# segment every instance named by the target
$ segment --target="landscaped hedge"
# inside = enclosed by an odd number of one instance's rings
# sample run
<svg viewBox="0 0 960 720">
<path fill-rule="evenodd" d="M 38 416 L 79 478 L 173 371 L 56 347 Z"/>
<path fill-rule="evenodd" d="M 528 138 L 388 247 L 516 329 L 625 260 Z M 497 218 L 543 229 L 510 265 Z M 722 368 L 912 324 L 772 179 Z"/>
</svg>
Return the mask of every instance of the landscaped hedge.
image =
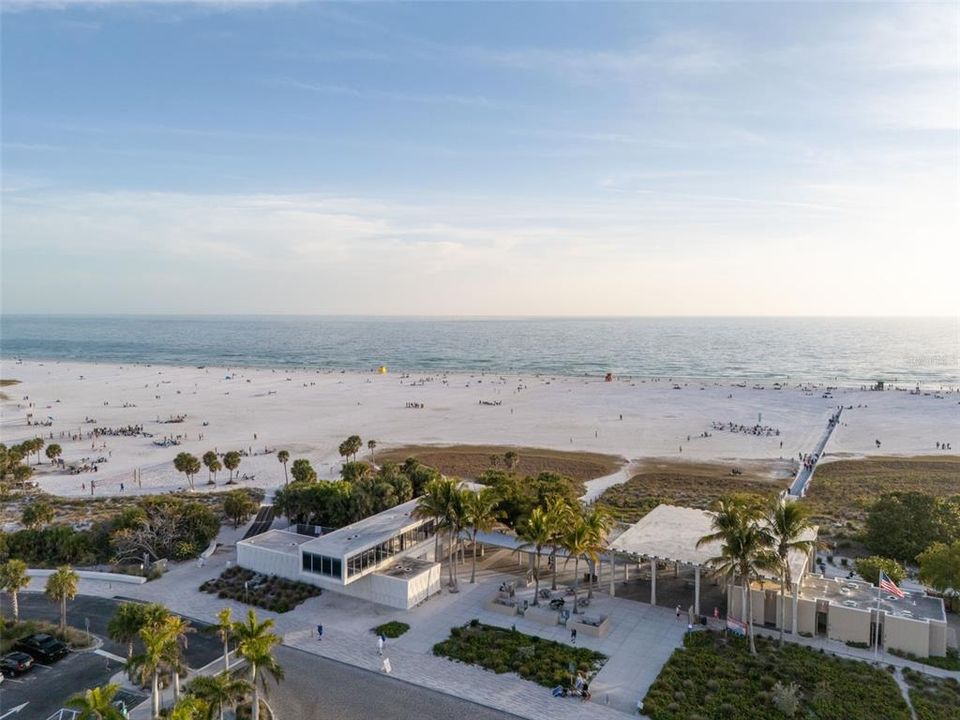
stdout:
<svg viewBox="0 0 960 720">
<path fill-rule="evenodd" d="M 262 575 L 238 566 L 233 566 L 225 570 L 218 578 L 204 582 L 199 589 L 204 592 L 215 594 L 222 599 L 231 599 L 257 606 L 278 613 L 288 612 L 307 599 L 321 594 L 320 588 L 309 584 L 284 579 L 277 576 Z M 248 589 L 243 586 L 249 582 Z"/>
<path fill-rule="evenodd" d="M 758 656 L 750 656 L 745 640 L 734 637 L 725 637 L 709 632 L 695 632 L 685 636 L 684 647 L 675 651 L 644 698 L 644 713 L 655 720 L 766 720 L 785 716 L 774 705 L 771 691 L 777 683 L 798 685 L 799 710 L 795 717 L 844 720 L 910 720 L 910 713 L 895 681 L 889 673 L 864 662 L 837 658 L 790 642 L 778 649 L 774 641 L 756 638 Z"/>
<path fill-rule="evenodd" d="M 514 631 L 481 624 L 476 619 L 464 626 L 452 628 L 450 638 L 433 646 L 433 654 L 462 662 L 481 666 L 497 673 L 515 672 L 523 678 L 551 688 L 560 685 L 570 687 L 572 680 L 569 666 L 571 662 L 589 679 L 596 673 L 606 660 L 606 656 L 586 648 L 570 646 Z"/>
</svg>

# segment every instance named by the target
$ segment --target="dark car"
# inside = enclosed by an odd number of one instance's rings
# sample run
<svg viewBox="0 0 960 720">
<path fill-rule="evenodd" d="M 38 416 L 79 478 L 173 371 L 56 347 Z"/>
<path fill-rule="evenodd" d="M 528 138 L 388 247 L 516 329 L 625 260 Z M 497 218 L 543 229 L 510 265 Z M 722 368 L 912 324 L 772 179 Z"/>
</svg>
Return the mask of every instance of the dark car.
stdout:
<svg viewBox="0 0 960 720">
<path fill-rule="evenodd" d="M 66 645 L 61 641 L 48 634 L 43 633 L 26 636 L 14 644 L 15 649 L 22 651 L 32 656 L 35 660 L 45 663 L 53 663 L 65 656 L 69 651 Z"/>
<path fill-rule="evenodd" d="M 16 676 L 28 671 L 32 666 L 34 662 L 33 658 L 25 652 L 12 652 L 0 658 L 0 670 L 4 675 L 11 676 Z"/>
</svg>

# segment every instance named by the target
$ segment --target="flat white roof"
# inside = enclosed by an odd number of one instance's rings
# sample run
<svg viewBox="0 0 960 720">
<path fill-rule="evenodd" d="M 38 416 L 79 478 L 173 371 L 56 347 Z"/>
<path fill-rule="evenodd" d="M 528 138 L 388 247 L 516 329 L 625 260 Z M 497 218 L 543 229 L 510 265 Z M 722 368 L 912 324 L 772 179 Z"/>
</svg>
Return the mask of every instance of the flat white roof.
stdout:
<svg viewBox="0 0 960 720">
<path fill-rule="evenodd" d="M 292 555 L 299 555 L 299 546 L 314 538 L 308 535 L 303 535 L 279 529 L 275 529 L 238 542 L 241 544 L 257 547 Z"/>
<path fill-rule="evenodd" d="M 634 555 L 687 564 L 706 566 L 709 559 L 721 555 L 721 542 L 713 542 L 697 547 L 700 538 L 713 532 L 712 524 L 714 513 L 697 509 L 661 504 L 620 535 L 611 541 L 610 545 L 616 551 Z M 789 556 L 792 578 L 796 583 L 802 576 L 807 564 L 807 557 L 802 553 L 792 550 Z M 815 540 L 817 533 L 815 529 L 807 533 L 804 539 Z"/>
<path fill-rule="evenodd" d="M 712 543 L 696 548 L 700 538 L 712 532 L 713 514 L 703 510 L 660 504 L 611 542 L 611 547 L 620 552 L 664 560 L 681 562 L 694 565 L 705 565 L 709 559 L 720 554 L 720 543 Z"/>
<path fill-rule="evenodd" d="M 426 522 L 411 516 L 417 506 L 417 500 L 412 500 L 317 538 L 311 538 L 303 544 L 303 551 L 324 555 L 330 557 L 345 558 L 359 551 L 374 547 L 407 530 Z"/>
</svg>

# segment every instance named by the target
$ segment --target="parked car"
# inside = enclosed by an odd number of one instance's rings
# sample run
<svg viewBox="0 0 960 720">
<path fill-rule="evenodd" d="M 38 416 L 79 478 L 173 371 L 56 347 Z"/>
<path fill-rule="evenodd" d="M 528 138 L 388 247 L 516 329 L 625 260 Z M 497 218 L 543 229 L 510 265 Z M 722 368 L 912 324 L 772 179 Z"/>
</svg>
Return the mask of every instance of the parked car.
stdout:
<svg viewBox="0 0 960 720">
<path fill-rule="evenodd" d="M 38 661 L 45 663 L 53 663 L 68 654 L 69 650 L 65 643 L 48 634 L 41 633 L 24 637 L 14 644 L 14 648 L 28 654 Z"/>
<path fill-rule="evenodd" d="M 0 658 L 0 671 L 3 675 L 12 676 L 17 676 L 30 670 L 35 660 L 25 652 L 12 652 Z"/>
</svg>

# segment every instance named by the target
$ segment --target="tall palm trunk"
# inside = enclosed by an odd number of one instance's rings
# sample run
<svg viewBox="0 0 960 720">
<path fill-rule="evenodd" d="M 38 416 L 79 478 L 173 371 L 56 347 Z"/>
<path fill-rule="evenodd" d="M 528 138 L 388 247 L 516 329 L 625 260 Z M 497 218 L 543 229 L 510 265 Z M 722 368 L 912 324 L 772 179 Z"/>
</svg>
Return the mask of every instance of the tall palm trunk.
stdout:
<svg viewBox="0 0 960 720">
<path fill-rule="evenodd" d="M 579 555 L 575 557 L 575 575 L 573 587 L 573 612 L 575 615 L 578 611 L 577 606 L 578 593 L 579 575 Z"/>
<path fill-rule="evenodd" d="M 256 665 L 251 662 L 251 675 L 252 697 L 251 720 L 259 720 L 259 691 L 256 680 L 257 680 Z"/>
<path fill-rule="evenodd" d="M 753 624 L 752 609 L 753 605 L 752 590 L 749 586 L 749 576 L 747 576 L 745 585 L 746 587 L 747 613 L 747 632 L 749 640 L 749 650 L 752 655 L 757 655 L 756 650 L 753 629 Z"/>
<path fill-rule="evenodd" d="M 541 549 L 538 547 L 536 552 L 535 577 L 535 594 L 534 605 L 539 605 L 539 592 L 540 570 Z"/>
<path fill-rule="evenodd" d="M 229 639 L 226 637 L 224 637 L 223 642 L 224 653 L 223 657 L 224 661 L 224 672 L 229 672 Z"/>
<path fill-rule="evenodd" d="M 179 671 L 175 669 L 173 673 L 174 685 L 174 704 L 179 701 L 181 692 L 180 675 Z"/>
<path fill-rule="evenodd" d="M 19 622 L 19 612 L 18 591 L 13 589 L 10 593 L 11 597 L 11 601 L 13 614 L 15 622 Z"/>
<path fill-rule="evenodd" d="M 782 648 L 784 640 L 785 608 L 785 586 L 788 581 L 787 577 L 789 572 L 784 559 L 782 559 L 780 578 L 780 589 L 779 593 L 780 597 L 779 618 L 779 638 L 778 645 Z"/>
<path fill-rule="evenodd" d="M 477 536 L 477 531 L 475 528 L 472 537 L 473 542 L 473 546 L 472 569 L 470 583 L 473 584 L 476 582 L 477 556 L 477 544 L 476 540 Z"/>
<path fill-rule="evenodd" d="M 556 592 L 557 588 L 557 556 L 556 547 L 554 547 L 551 554 L 551 557 L 553 561 L 552 576 L 552 585 L 551 589 Z"/>
<path fill-rule="evenodd" d="M 61 597 L 60 620 L 60 627 L 61 631 L 64 631 L 66 627 L 66 593 Z"/>
<path fill-rule="evenodd" d="M 159 669 L 155 669 L 152 675 L 152 702 L 153 718 L 159 718 L 160 712 L 160 699 L 159 676 Z"/>
<path fill-rule="evenodd" d="M 449 584 L 451 588 L 455 587 L 454 570 L 455 572 L 455 555 L 456 543 L 451 533 L 448 556 L 449 570 Z"/>
<path fill-rule="evenodd" d="M 592 600 L 593 596 L 593 592 L 594 576 L 596 573 L 596 563 L 591 560 L 588 560 L 588 568 L 590 575 L 588 585 L 588 594 L 587 596 L 588 600 Z"/>
</svg>

